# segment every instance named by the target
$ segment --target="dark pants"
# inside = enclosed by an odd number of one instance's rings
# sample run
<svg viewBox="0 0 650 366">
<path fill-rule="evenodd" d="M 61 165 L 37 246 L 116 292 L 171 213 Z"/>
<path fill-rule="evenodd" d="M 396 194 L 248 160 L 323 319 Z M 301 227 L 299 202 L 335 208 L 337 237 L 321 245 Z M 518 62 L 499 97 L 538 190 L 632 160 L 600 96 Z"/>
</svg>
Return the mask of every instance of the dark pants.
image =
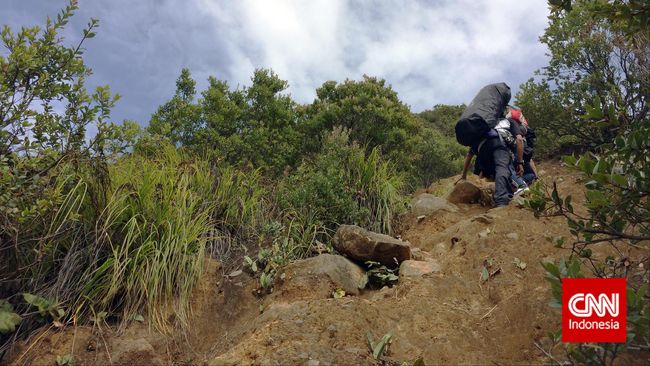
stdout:
<svg viewBox="0 0 650 366">
<path fill-rule="evenodd" d="M 512 188 L 510 182 L 510 172 L 509 168 L 511 161 L 511 153 L 501 142 L 498 138 L 490 138 L 484 143 L 479 152 L 477 159 L 485 176 L 494 177 L 495 183 L 495 189 L 494 196 L 495 206 L 500 206 L 507 205 L 512 198 Z"/>
</svg>

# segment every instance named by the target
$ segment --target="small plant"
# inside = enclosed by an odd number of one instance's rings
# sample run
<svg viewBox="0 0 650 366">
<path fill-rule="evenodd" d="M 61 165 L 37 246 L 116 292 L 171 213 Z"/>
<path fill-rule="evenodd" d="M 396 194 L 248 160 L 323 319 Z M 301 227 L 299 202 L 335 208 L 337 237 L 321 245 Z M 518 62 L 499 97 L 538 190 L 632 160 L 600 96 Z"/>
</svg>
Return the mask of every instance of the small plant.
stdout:
<svg viewBox="0 0 650 366">
<path fill-rule="evenodd" d="M 518 268 L 522 270 L 525 270 L 527 266 L 527 263 L 516 257 L 513 260 L 513 264 Z"/>
<path fill-rule="evenodd" d="M 108 314 L 106 311 L 99 311 L 101 312 L 97 313 L 89 319 L 93 322 L 93 324 L 96 326 L 101 326 L 104 321 L 105 323 L 105 320 Z"/>
<path fill-rule="evenodd" d="M 261 288 L 267 291 L 270 291 L 273 281 L 273 277 L 272 275 L 267 273 L 268 272 L 262 272 L 259 280 Z"/>
<path fill-rule="evenodd" d="M 366 265 L 368 265 L 368 270 L 366 274 L 367 278 L 368 278 L 367 282 L 373 287 L 380 288 L 384 286 L 391 286 L 395 284 L 398 280 L 395 270 L 391 269 L 384 265 L 378 262 L 372 261 L 365 261 Z M 366 286 L 360 287 L 361 288 Z"/>
<path fill-rule="evenodd" d="M 368 332 L 367 337 L 368 343 L 372 353 L 374 359 L 377 360 L 381 358 L 388 349 L 392 337 L 392 333 L 390 332 L 386 334 L 382 337 L 375 343 L 373 342 L 373 338 L 370 332 Z"/>
<path fill-rule="evenodd" d="M 494 259 L 490 258 L 486 258 L 483 262 L 483 265 L 480 276 L 480 282 L 482 283 L 487 281 L 501 272 L 501 268 L 499 267 L 493 270 L 492 269 L 494 265 Z"/>
<path fill-rule="evenodd" d="M 45 321 L 49 317 L 53 320 L 59 321 L 65 314 L 65 311 L 61 308 L 57 302 L 38 296 L 28 293 L 24 293 L 23 296 L 24 300 L 29 304 L 37 308 L 40 320 Z"/>
<path fill-rule="evenodd" d="M 74 363 L 74 358 L 72 354 L 66 354 L 62 356 L 57 356 L 56 361 L 57 366 L 74 366 L 75 362 Z"/>
<path fill-rule="evenodd" d="M 339 288 L 336 289 L 336 290 L 332 292 L 332 297 L 335 299 L 339 299 L 345 297 L 346 293 L 343 289 Z"/>
<path fill-rule="evenodd" d="M 0 334 L 4 334 L 11 333 L 15 331 L 16 327 L 22 320 L 21 316 L 14 312 L 13 307 L 10 303 L 5 300 L 0 300 Z"/>
</svg>

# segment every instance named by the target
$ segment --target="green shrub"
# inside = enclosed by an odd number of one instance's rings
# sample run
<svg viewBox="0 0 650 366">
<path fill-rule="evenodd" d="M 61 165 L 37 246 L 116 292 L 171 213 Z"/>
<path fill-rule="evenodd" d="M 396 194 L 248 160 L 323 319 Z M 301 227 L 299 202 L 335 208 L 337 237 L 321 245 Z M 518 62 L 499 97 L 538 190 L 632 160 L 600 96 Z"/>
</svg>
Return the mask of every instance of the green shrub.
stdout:
<svg viewBox="0 0 650 366">
<path fill-rule="evenodd" d="M 371 230 L 388 233 L 392 233 L 391 220 L 404 210 L 404 202 L 401 193 L 404 186 L 404 180 L 395 170 L 391 163 L 382 159 L 377 148 L 371 150 L 369 154 L 365 154 L 365 149 L 353 144 L 348 144 L 349 136 L 346 132 L 336 131 L 325 140 L 322 152 L 311 161 L 304 162 L 295 173 L 288 177 L 282 184 L 278 193 L 280 205 L 283 209 L 292 208 L 308 217 L 313 217 L 326 228 L 333 229 L 340 224 L 356 224 Z"/>
</svg>

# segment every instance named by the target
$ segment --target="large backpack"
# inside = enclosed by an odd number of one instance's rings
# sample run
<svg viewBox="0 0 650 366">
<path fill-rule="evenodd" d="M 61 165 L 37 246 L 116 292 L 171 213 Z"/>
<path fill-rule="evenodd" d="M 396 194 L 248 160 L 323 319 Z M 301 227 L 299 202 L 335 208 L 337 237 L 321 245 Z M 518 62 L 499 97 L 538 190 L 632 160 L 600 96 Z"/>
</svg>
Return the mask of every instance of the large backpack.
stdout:
<svg viewBox="0 0 650 366">
<path fill-rule="evenodd" d="M 455 128 L 456 138 L 459 143 L 465 146 L 474 146 L 480 143 L 490 129 L 494 128 L 503 117 L 503 113 L 510 100 L 511 95 L 510 88 L 507 84 L 502 82 L 488 85 L 482 88 L 466 108 L 457 122 Z"/>
<path fill-rule="evenodd" d="M 526 136 L 525 137 L 527 143 L 529 147 L 534 148 L 535 143 L 536 139 L 536 135 L 534 130 L 530 127 L 528 127 Z"/>
</svg>

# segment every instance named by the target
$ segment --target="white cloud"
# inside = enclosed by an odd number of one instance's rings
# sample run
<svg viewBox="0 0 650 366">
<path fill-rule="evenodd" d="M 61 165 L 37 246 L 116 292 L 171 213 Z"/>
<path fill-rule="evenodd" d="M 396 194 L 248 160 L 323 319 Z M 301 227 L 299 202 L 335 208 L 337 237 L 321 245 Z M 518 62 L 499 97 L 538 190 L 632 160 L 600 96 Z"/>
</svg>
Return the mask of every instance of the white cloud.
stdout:
<svg viewBox="0 0 650 366">
<path fill-rule="evenodd" d="M 201 0 L 202 5 L 211 9 L 217 23 L 229 19 L 226 35 L 231 54 L 238 60 L 230 66 L 231 78 L 246 85 L 254 67 L 271 68 L 291 84 L 290 91 L 299 102 L 310 102 L 317 87 L 327 80 L 355 79 L 367 74 L 384 78 L 399 92 L 403 100 L 418 110 L 440 103 L 465 103 L 483 84 L 504 79 L 515 87 L 545 62 L 544 49 L 536 40 L 546 26 L 547 8 L 545 2 L 521 2 L 516 0 L 411 2 L 393 1 L 382 2 L 330 1 L 241 1 L 228 8 L 208 0 Z M 222 34 L 225 27 L 219 27 Z"/>
<path fill-rule="evenodd" d="M 496 81 L 507 81 L 514 89 L 546 63 L 545 47 L 537 41 L 547 25 L 547 1 L 490 0 L 372 1 L 332 0 L 247 0 L 235 1 L 199 0 L 174 1 L 168 0 L 116 0 L 109 2 L 81 1 L 79 10 L 66 34 L 72 42 L 90 17 L 100 18 L 98 37 L 88 42 L 85 60 L 96 72 L 90 83 L 110 84 L 113 90 L 124 96 L 112 113 L 117 119 L 134 118 L 145 124 L 156 108 L 172 96 L 181 67 L 189 67 L 197 81 L 199 90 L 205 87 L 210 74 L 235 86 L 249 85 L 254 68 L 271 68 L 290 84 L 289 91 L 298 102 L 309 103 L 315 96 L 315 89 L 328 80 L 360 79 L 363 74 L 384 78 L 416 112 L 435 105 L 468 102 L 482 85 Z M 57 6 L 49 3 L 45 9 L 41 0 L 6 0 L 8 11 L 0 14 L 0 23 L 28 25 L 42 23 L 46 15 L 55 16 Z"/>
</svg>

